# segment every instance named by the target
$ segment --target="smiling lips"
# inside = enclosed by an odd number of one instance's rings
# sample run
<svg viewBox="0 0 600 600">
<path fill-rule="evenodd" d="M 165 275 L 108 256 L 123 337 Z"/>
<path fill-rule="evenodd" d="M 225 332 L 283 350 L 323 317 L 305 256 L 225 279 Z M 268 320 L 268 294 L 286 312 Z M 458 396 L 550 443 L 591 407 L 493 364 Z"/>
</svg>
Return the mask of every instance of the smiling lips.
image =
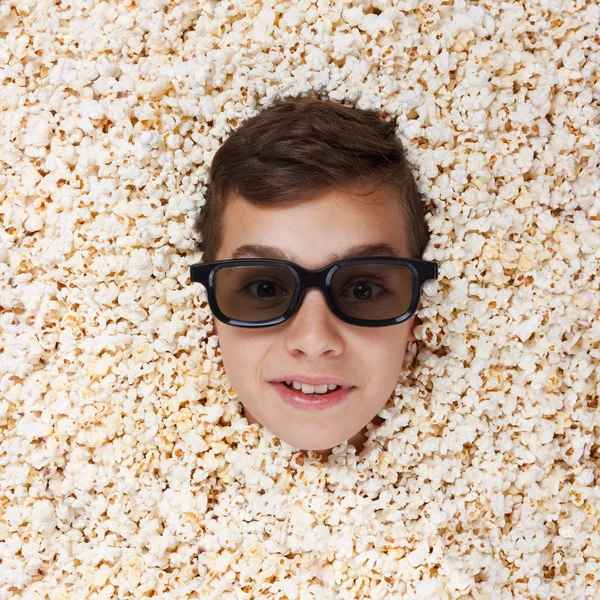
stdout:
<svg viewBox="0 0 600 600">
<path fill-rule="evenodd" d="M 301 410 L 324 410 L 335 406 L 343 402 L 348 397 L 352 390 L 348 388 L 341 388 L 322 394 L 309 395 L 305 394 L 300 390 L 288 387 L 284 382 L 272 382 L 273 386 L 275 387 L 281 398 L 285 403 Z"/>
<path fill-rule="evenodd" d="M 311 377 L 299 375 L 292 375 L 294 374 L 280 377 L 276 380 L 273 380 L 273 383 L 290 382 L 296 382 L 302 384 L 306 384 L 315 387 L 326 385 L 334 384 L 344 389 L 351 389 L 354 385 L 340 378 L 323 376 L 325 377 Z"/>
<path fill-rule="evenodd" d="M 312 386 L 305 384 L 301 384 L 295 381 L 286 381 L 279 383 L 284 383 L 289 389 L 298 391 L 302 393 L 311 397 L 319 397 L 328 394 L 337 389 L 340 389 L 340 386 L 333 384 L 317 386 Z"/>
</svg>

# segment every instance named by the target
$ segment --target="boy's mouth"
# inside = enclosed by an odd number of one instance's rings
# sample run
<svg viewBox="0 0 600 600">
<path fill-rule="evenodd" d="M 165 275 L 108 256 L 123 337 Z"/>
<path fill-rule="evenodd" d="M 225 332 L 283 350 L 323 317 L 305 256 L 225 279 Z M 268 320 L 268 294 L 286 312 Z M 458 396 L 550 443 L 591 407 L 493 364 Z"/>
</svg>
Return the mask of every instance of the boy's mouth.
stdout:
<svg viewBox="0 0 600 600">
<path fill-rule="evenodd" d="M 294 382 L 301 384 L 307 384 L 316 388 L 325 385 L 329 386 L 331 385 L 335 385 L 342 389 L 351 389 L 355 386 L 345 380 L 335 377 L 327 378 L 329 377 L 320 377 L 316 378 L 312 377 L 306 377 L 299 375 L 292 375 L 273 380 L 270 382 L 276 384 L 281 383 L 286 385 L 291 384 L 289 386 L 291 390 Z M 297 388 L 293 388 L 300 392 Z"/>
<path fill-rule="evenodd" d="M 275 387 L 283 401 L 299 409 L 318 410 L 323 410 L 337 405 L 347 399 L 354 387 L 349 388 L 337 387 L 337 389 L 329 390 L 325 393 L 306 394 L 299 390 L 283 382 L 271 382 Z"/>
<path fill-rule="evenodd" d="M 289 389 L 295 392 L 300 393 L 308 397 L 314 398 L 324 397 L 343 388 L 341 386 L 337 386 L 333 389 L 329 389 L 324 393 L 305 393 L 300 389 L 294 388 L 292 384 L 289 384 L 284 381 L 278 383 L 285 385 Z"/>
</svg>

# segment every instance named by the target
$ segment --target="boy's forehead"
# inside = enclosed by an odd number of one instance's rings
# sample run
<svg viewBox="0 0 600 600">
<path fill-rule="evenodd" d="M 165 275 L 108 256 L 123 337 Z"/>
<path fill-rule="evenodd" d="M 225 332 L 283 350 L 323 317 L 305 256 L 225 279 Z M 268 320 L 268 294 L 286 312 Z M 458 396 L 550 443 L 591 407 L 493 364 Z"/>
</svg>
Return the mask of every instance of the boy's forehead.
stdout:
<svg viewBox="0 0 600 600">
<path fill-rule="evenodd" d="M 407 242 L 404 238 L 396 207 L 380 196 L 373 201 L 360 199 L 356 204 L 352 198 L 329 193 L 314 200 L 278 205 L 256 205 L 240 197 L 233 197 L 226 208 L 222 225 L 224 258 L 268 258 L 276 260 L 286 260 L 299 263 L 312 257 L 316 260 L 327 263 L 348 258 L 374 256 L 407 257 Z"/>
<path fill-rule="evenodd" d="M 357 258 L 373 256 L 378 256 L 399 257 L 403 256 L 402 251 L 390 244 L 384 242 L 382 243 L 375 243 L 355 244 L 342 250 L 333 252 L 324 257 L 327 262 L 332 262 L 352 258 Z M 267 258 L 275 260 L 283 260 L 295 262 L 301 261 L 303 257 L 277 246 L 261 243 L 249 243 L 236 247 L 231 254 L 231 258 L 235 259 L 240 258 Z"/>
</svg>

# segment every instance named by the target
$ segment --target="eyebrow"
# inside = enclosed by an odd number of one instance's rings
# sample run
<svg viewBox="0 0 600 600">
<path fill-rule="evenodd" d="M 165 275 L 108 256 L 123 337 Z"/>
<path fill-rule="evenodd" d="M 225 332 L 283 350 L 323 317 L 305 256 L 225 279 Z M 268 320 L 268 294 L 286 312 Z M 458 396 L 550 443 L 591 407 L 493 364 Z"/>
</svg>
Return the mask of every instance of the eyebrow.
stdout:
<svg viewBox="0 0 600 600">
<path fill-rule="evenodd" d="M 386 243 L 380 243 L 378 244 L 359 244 L 351 247 L 340 253 L 332 253 L 327 257 L 327 261 L 330 262 L 353 258 L 384 256 L 393 257 L 400 257 L 398 251 L 392 246 Z M 298 262 L 294 256 L 288 256 L 284 251 L 277 247 L 273 246 L 257 244 L 245 244 L 235 249 L 232 254 L 231 259 L 245 258 L 265 258 L 275 260 L 293 261 Z"/>
</svg>

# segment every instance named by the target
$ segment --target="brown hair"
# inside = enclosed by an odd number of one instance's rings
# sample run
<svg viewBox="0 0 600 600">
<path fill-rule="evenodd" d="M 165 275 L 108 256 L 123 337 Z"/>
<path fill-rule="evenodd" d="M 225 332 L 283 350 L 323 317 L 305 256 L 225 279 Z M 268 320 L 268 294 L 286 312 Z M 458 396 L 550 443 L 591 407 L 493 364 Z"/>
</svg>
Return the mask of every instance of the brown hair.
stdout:
<svg viewBox="0 0 600 600">
<path fill-rule="evenodd" d="M 361 196 L 374 192 L 359 193 L 356 189 L 369 184 L 382 185 L 391 191 L 399 207 L 397 217 L 409 251 L 409 258 L 421 258 L 429 240 L 429 232 L 425 218 L 425 209 L 402 144 L 395 134 L 395 125 L 373 111 L 360 109 L 318 97 L 313 91 L 314 96 L 280 99 L 240 125 L 221 146 L 213 157 L 205 201 L 194 223 L 194 230 L 200 237 L 197 243 L 205 262 L 214 261 L 222 239 L 223 216 L 227 201 L 235 194 L 256 205 L 273 205 L 304 200 L 331 189 L 342 189 Z"/>
</svg>

